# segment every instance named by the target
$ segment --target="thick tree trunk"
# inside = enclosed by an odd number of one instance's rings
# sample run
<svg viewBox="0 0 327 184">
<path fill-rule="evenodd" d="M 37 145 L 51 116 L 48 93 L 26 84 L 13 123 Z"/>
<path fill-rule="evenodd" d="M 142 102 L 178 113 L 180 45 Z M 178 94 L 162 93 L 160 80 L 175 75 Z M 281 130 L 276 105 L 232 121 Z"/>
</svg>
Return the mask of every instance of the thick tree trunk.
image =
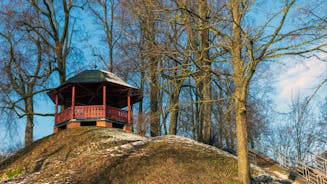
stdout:
<svg viewBox="0 0 327 184">
<path fill-rule="evenodd" d="M 239 179 L 240 183 L 245 184 L 250 184 L 250 173 L 248 157 L 248 148 L 247 133 L 246 106 L 245 99 L 237 99 L 235 100 L 236 112 L 236 126 L 237 144 L 238 164 L 238 171 Z"/>
<path fill-rule="evenodd" d="M 161 134 L 160 127 L 160 123 L 158 103 L 158 64 L 159 64 L 158 60 L 158 56 L 155 55 L 156 37 L 156 26 L 153 12 L 150 11 L 152 10 L 146 10 L 147 15 L 146 20 L 142 21 L 142 25 L 144 37 L 145 45 L 145 54 L 147 58 L 149 67 L 148 69 L 149 71 L 149 75 L 150 97 L 150 131 L 150 135 L 154 137 L 155 136 L 157 136 Z"/>
<path fill-rule="evenodd" d="M 210 77 L 208 81 L 206 78 L 202 91 L 203 97 L 201 101 L 201 110 L 200 110 L 202 122 L 202 142 L 208 144 L 210 143 L 211 135 L 211 104 L 209 101 L 211 98 L 211 82 Z"/>
<path fill-rule="evenodd" d="M 25 103 L 26 117 L 26 123 L 25 134 L 25 138 L 24 143 L 25 141 L 25 147 L 33 143 L 33 133 L 34 123 L 33 116 L 34 118 L 33 111 L 34 113 L 33 104 L 33 99 L 30 97 L 29 97 L 25 99 Z"/>
<path fill-rule="evenodd" d="M 155 61 L 150 61 L 152 62 L 150 68 L 150 106 L 151 130 L 150 132 L 152 137 L 160 135 L 160 124 L 158 108 L 158 98 L 157 100 L 158 93 L 158 89 L 156 69 L 157 62 Z"/>
<path fill-rule="evenodd" d="M 172 135 L 176 135 L 177 133 L 177 127 L 179 112 L 179 98 L 181 90 L 182 85 L 184 82 L 184 80 L 179 80 L 175 79 L 172 83 L 173 87 L 172 93 L 170 95 L 170 107 L 169 112 L 170 116 L 169 127 L 169 134 Z M 177 69 L 174 73 L 174 77 L 178 75 Z M 175 68 L 178 68 L 177 64 L 175 62 Z M 185 59 L 186 61 L 186 58 Z"/>
<path fill-rule="evenodd" d="M 210 143 L 211 133 L 211 102 L 210 104 L 211 96 L 211 76 L 210 69 L 209 44 L 209 33 L 208 18 L 207 13 L 208 15 L 207 1 L 201 1 L 199 4 L 199 14 L 201 18 L 200 21 L 200 28 L 199 32 L 200 42 L 200 49 L 201 65 L 203 73 L 203 76 L 200 76 L 201 80 L 200 90 L 202 98 L 201 101 L 200 109 L 202 125 L 202 142 L 208 144 Z"/>
<path fill-rule="evenodd" d="M 239 71 L 237 66 L 235 69 L 234 82 L 235 80 L 235 91 L 234 95 L 236 116 L 236 132 L 237 144 L 238 166 L 238 172 L 239 182 L 243 184 L 250 184 L 250 170 L 248 156 L 248 147 L 247 124 L 247 117 L 246 113 L 247 107 L 247 87 L 243 86 L 248 84 L 244 84 L 243 79 L 240 75 Z"/>
<path fill-rule="evenodd" d="M 63 84 L 66 80 L 66 62 L 62 52 L 63 51 L 63 47 L 61 43 L 57 43 L 56 45 L 56 49 L 57 63 L 59 75 L 59 80 L 60 84 Z"/>
<path fill-rule="evenodd" d="M 238 165 L 238 173 L 239 183 L 244 184 L 250 184 L 250 171 L 248 157 L 248 151 L 247 128 L 246 110 L 247 100 L 247 93 L 248 85 L 244 71 L 242 55 L 242 37 L 240 25 L 241 25 L 241 21 L 240 2 L 239 0 L 231 0 L 230 3 L 232 12 L 233 22 L 233 27 L 232 50 L 232 56 L 233 78 L 235 86 L 234 93 L 234 98 L 236 118 L 236 131 L 237 143 Z"/>
</svg>

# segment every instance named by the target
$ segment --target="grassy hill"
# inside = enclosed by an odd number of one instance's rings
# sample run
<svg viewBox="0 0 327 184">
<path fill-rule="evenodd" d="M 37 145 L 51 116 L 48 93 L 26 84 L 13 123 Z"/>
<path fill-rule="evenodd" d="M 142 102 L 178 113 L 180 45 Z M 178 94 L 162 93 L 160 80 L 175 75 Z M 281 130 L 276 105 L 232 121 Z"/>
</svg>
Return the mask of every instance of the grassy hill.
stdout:
<svg viewBox="0 0 327 184">
<path fill-rule="evenodd" d="M 236 157 L 213 147 L 199 143 L 190 139 L 176 136 L 167 136 L 152 138 L 143 137 L 121 130 L 117 129 L 93 127 L 80 127 L 82 128 L 69 129 L 53 135 L 46 137 L 19 151 L 11 157 L 0 163 L 0 182 L 11 183 L 121 183 L 237 183 L 237 162 Z M 253 177 L 264 174 L 264 171 L 257 167 L 252 170 Z"/>
</svg>

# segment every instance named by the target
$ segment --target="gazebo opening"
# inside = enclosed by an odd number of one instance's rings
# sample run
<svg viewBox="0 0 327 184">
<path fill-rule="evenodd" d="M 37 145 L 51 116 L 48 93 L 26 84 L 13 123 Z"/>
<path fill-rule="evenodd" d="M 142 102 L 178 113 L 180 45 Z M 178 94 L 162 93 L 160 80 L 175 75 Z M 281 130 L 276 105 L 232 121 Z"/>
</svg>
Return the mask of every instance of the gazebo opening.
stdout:
<svg viewBox="0 0 327 184">
<path fill-rule="evenodd" d="M 96 126 L 96 121 L 87 121 L 85 122 L 81 122 L 81 126 Z"/>
<path fill-rule="evenodd" d="M 122 124 L 113 124 L 113 128 L 119 128 L 121 129 L 125 126 Z"/>
<path fill-rule="evenodd" d="M 61 126 L 57 129 L 62 130 L 63 130 L 67 128 L 67 125 L 62 125 L 64 126 Z"/>
<path fill-rule="evenodd" d="M 54 132 L 64 129 L 82 126 L 96 126 L 120 128 L 132 131 L 132 104 L 139 102 L 141 97 L 138 89 L 128 84 L 114 74 L 103 70 L 86 70 L 74 76 L 55 89 L 51 90 L 48 94 L 52 100 L 56 104 L 55 121 Z M 127 111 L 122 109 L 127 107 Z"/>
</svg>

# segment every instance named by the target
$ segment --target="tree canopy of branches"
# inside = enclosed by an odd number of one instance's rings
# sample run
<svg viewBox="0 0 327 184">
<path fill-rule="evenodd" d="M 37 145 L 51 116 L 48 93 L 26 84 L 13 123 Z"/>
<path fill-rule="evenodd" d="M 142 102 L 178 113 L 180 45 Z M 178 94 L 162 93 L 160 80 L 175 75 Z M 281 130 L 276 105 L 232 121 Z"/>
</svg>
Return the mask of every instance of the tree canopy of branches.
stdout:
<svg viewBox="0 0 327 184">
<path fill-rule="evenodd" d="M 15 111 L 19 117 L 27 116 L 28 132 L 26 132 L 26 144 L 31 142 L 34 110 L 33 105 L 33 95 L 46 88 L 41 87 L 51 72 L 58 71 L 58 84 L 65 82 L 67 75 L 67 58 L 70 53 L 74 34 L 75 19 L 72 15 L 76 8 L 82 8 L 89 3 L 84 13 L 97 23 L 94 33 L 89 36 L 94 37 L 100 34 L 104 41 L 99 46 L 91 42 L 91 48 L 107 48 L 95 50 L 96 58 L 102 60 L 106 68 L 119 74 L 141 89 L 143 97 L 138 106 L 138 116 L 136 130 L 138 134 L 155 136 L 173 134 L 188 136 L 207 144 L 211 144 L 223 148 L 237 150 L 239 183 L 250 183 L 250 172 L 248 156 L 248 143 L 253 147 L 266 128 L 266 115 L 261 108 L 267 107 L 260 102 L 269 99 L 260 99 L 256 96 L 261 89 L 255 87 L 260 77 L 254 78 L 269 69 L 267 63 L 273 64 L 283 57 L 299 56 L 304 58 L 313 57 L 322 52 L 326 53 L 326 13 L 319 5 L 324 1 L 283 0 L 266 3 L 266 1 L 234 0 L 217 1 L 209 0 L 194 1 L 180 0 L 161 1 L 157 0 L 118 1 L 113 0 L 79 1 L 64 0 L 60 1 L 45 0 L 39 1 L 35 0 L 23 1 L 17 0 L 26 12 L 17 7 L 7 6 L 9 11 L 1 14 L 4 23 L 1 27 L 2 54 L 4 62 L 0 65 L 6 72 L 2 76 L 8 83 L 1 83 L 1 91 L 7 108 Z M 301 158 L 302 148 L 298 147 L 298 157 Z M 293 117 L 297 117 L 296 110 L 295 105 Z M 297 105 L 302 108 L 302 102 Z"/>
<path fill-rule="evenodd" d="M 66 81 L 67 74 L 67 67 L 66 69 L 67 62 L 66 60 L 70 50 L 71 44 L 73 38 L 73 34 L 74 20 L 72 20 L 71 13 L 74 8 L 83 8 L 86 2 L 82 1 L 74 1 L 66 0 L 60 1 L 46 0 L 40 1 L 34 0 L 30 0 L 29 3 L 32 7 L 31 10 L 35 12 L 40 16 L 39 21 L 35 22 L 29 22 L 25 20 L 18 20 L 18 22 L 26 28 L 26 31 L 32 31 L 36 33 L 54 54 L 54 58 L 55 66 L 51 70 L 59 72 L 59 80 L 60 84 Z M 27 19 L 33 17 L 26 17 Z"/>
<path fill-rule="evenodd" d="M 29 19 L 30 22 L 34 21 L 37 22 L 39 17 L 38 14 L 32 13 L 28 11 L 28 6 L 25 11 L 20 10 L 20 13 L 13 7 L 7 8 L 9 9 L 3 10 L 1 19 L 4 24 L 0 37 L 2 44 L 1 50 L 2 60 L 1 70 L 4 71 L 1 75 L 2 80 L 0 84 L 0 88 L 2 97 L 1 105 L 1 109 L 15 112 L 17 118 L 26 118 L 25 139 L 25 147 L 33 142 L 33 137 L 34 115 L 50 115 L 48 114 L 42 114 L 34 112 L 34 96 L 44 91 L 44 85 L 51 71 L 47 68 L 51 59 L 50 54 L 39 35 L 32 32 L 25 32 L 24 30 L 18 22 L 21 17 L 29 17 L 34 16 L 36 20 Z"/>
</svg>

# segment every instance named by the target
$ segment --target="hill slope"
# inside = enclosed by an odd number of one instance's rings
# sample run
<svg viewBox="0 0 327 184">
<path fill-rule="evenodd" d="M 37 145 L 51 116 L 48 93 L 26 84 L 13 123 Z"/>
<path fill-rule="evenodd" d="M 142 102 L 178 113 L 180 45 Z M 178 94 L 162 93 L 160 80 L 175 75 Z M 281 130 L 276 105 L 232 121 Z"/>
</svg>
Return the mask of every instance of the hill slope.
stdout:
<svg viewBox="0 0 327 184">
<path fill-rule="evenodd" d="M 174 136 L 168 136 L 152 138 L 142 137 L 122 130 L 116 129 L 93 127 L 80 127 L 82 128 L 69 129 L 53 135 L 49 136 L 37 141 L 30 146 L 19 151 L 14 155 L 0 164 L 0 182 L 11 183 L 96 183 L 236 183 L 237 177 L 237 162 L 234 156 L 213 147 L 199 143 L 190 139 Z M 254 170 L 253 175 L 263 174 L 258 168 Z"/>
</svg>

